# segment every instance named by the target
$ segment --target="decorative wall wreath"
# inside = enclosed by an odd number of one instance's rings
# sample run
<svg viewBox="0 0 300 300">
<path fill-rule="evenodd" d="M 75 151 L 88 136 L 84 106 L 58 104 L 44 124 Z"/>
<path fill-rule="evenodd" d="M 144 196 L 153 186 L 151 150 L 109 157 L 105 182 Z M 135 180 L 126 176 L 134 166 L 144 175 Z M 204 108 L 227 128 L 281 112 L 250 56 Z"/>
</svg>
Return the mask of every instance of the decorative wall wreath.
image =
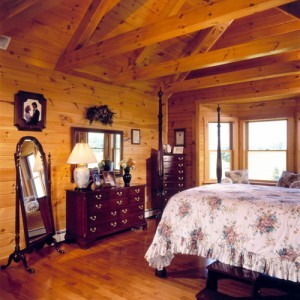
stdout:
<svg viewBox="0 0 300 300">
<path fill-rule="evenodd" d="M 110 110 L 108 106 L 109 105 L 103 105 L 99 106 L 95 106 L 87 108 L 86 117 L 90 122 L 91 125 L 93 121 L 98 121 L 105 125 L 109 125 L 112 126 L 113 122 L 113 118 L 115 114 L 115 113 Z"/>
</svg>

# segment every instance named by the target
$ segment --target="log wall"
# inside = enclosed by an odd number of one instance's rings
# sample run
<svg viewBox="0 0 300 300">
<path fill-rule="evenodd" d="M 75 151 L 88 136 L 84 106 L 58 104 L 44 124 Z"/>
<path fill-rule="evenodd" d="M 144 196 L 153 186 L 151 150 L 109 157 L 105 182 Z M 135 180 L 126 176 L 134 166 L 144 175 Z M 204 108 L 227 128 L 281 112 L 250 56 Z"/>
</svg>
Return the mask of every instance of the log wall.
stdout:
<svg viewBox="0 0 300 300">
<path fill-rule="evenodd" d="M 70 179 L 70 166 L 66 162 L 71 151 L 71 127 L 83 127 L 120 130 L 124 131 L 124 158 L 132 157 L 136 162 L 136 170 L 132 172 L 132 183 L 147 183 L 146 159 L 150 157 L 151 148 L 157 148 L 158 142 L 158 100 L 157 95 L 152 96 L 138 91 L 86 80 L 56 72 L 47 71 L 41 68 L 35 67 L 13 60 L 8 56 L 1 61 L 0 94 L 0 258 L 7 257 L 14 249 L 15 203 L 15 169 L 14 154 L 17 143 L 22 136 L 28 135 L 36 137 L 41 143 L 46 154 L 51 153 L 52 159 L 52 203 L 56 230 L 65 230 L 65 206 L 66 200 L 65 189 L 75 188 Z M 14 95 L 20 90 L 43 94 L 47 101 L 46 127 L 42 132 L 26 131 L 19 131 L 14 125 Z M 116 113 L 112 127 L 94 123 L 91 126 L 85 116 L 85 109 L 90 106 L 106 104 Z M 141 145 L 131 145 L 131 128 L 137 128 L 141 130 Z M 150 198 L 147 196 L 146 207 L 151 207 Z M 22 248 L 25 240 L 21 236 Z"/>
</svg>

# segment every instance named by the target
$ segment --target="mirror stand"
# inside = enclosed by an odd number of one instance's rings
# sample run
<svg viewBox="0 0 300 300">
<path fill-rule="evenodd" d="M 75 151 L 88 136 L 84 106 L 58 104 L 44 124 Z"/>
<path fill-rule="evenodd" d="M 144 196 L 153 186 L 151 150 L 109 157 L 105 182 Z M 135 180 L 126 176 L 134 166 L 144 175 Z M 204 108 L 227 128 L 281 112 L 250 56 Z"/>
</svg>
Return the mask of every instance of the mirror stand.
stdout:
<svg viewBox="0 0 300 300">
<path fill-rule="evenodd" d="M 26 260 L 25 253 L 27 252 L 31 252 L 34 250 L 40 250 L 46 242 L 50 246 L 52 244 L 61 255 L 65 251 L 60 249 L 57 242 L 53 236 L 55 232 L 53 222 L 52 209 L 51 204 L 49 208 L 51 217 L 46 222 L 45 226 L 49 226 L 51 228 L 49 233 L 38 239 L 33 241 L 29 241 L 28 233 L 26 234 L 28 227 L 27 221 L 24 221 L 26 218 L 26 213 L 24 208 L 24 204 L 21 203 L 24 199 L 22 184 L 22 175 L 20 161 L 22 144 L 26 139 L 26 138 L 34 142 L 38 146 L 41 156 L 42 163 L 47 172 L 45 172 L 45 176 L 48 194 L 51 190 L 51 156 L 49 153 L 47 164 L 46 162 L 45 155 L 40 144 L 35 138 L 31 137 L 25 137 L 20 140 L 17 146 L 17 150 L 15 154 L 16 170 L 16 190 L 15 231 L 15 248 L 14 252 L 10 254 L 7 264 L 1 266 L 1 269 L 6 269 L 11 263 L 13 261 L 17 263 L 22 261 L 24 268 L 30 273 L 35 273 L 35 270 L 29 267 Z M 20 248 L 20 207 L 22 208 L 22 212 L 23 218 L 25 233 L 26 244 L 26 248 L 22 250 Z M 50 195 L 48 195 L 49 201 L 50 204 Z"/>
</svg>

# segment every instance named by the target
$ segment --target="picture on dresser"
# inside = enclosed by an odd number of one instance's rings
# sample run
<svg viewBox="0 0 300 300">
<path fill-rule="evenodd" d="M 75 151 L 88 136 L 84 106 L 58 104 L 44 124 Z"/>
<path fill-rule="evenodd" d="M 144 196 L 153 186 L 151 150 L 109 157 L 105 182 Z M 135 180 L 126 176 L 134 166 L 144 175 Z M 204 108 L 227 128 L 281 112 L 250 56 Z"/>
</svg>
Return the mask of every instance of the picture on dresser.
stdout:
<svg viewBox="0 0 300 300">
<path fill-rule="evenodd" d="M 183 154 L 184 148 L 185 147 L 174 147 L 173 150 L 173 154 Z"/>
<path fill-rule="evenodd" d="M 91 170 L 91 175 L 94 185 L 96 189 L 101 187 L 101 180 L 100 176 L 98 172 L 98 170 Z"/>
<path fill-rule="evenodd" d="M 103 178 L 104 186 L 114 186 L 116 185 L 115 176 L 114 172 L 112 171 L 103 171 L 102 174 L 103 174 Z"/>
</svg>

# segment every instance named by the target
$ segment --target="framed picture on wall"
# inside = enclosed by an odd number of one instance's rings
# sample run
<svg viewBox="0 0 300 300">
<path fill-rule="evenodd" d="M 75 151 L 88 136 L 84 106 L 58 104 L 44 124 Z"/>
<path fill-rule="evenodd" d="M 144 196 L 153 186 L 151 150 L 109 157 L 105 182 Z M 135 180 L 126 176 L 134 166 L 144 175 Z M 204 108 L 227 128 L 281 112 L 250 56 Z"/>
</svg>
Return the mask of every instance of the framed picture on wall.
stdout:
<svg viewBox="0 0 300 300">
<path fill-rule="evenodd" d="M 185 129 L 174 129 L 175 145 L 176 146 L 183 146 L 183 147 L 185 146 L 185 142 L 186 138 Z"/>
<path fill-rule="evenodd" d="M 131 143 L 134 144 L 140 144 L 140 130 L 138 129 L 132 129 L 131 132 Z"/>
<path fill-rule="evenodd" d="M 20 91 L 15 95 L 14 104 L 14 124 L 19 130 L 30 131 L 41 131 L 45 128 L 46 120 L 46 100 L 42 94 L 34 93 L 32 92 Z"/>
</svg>

